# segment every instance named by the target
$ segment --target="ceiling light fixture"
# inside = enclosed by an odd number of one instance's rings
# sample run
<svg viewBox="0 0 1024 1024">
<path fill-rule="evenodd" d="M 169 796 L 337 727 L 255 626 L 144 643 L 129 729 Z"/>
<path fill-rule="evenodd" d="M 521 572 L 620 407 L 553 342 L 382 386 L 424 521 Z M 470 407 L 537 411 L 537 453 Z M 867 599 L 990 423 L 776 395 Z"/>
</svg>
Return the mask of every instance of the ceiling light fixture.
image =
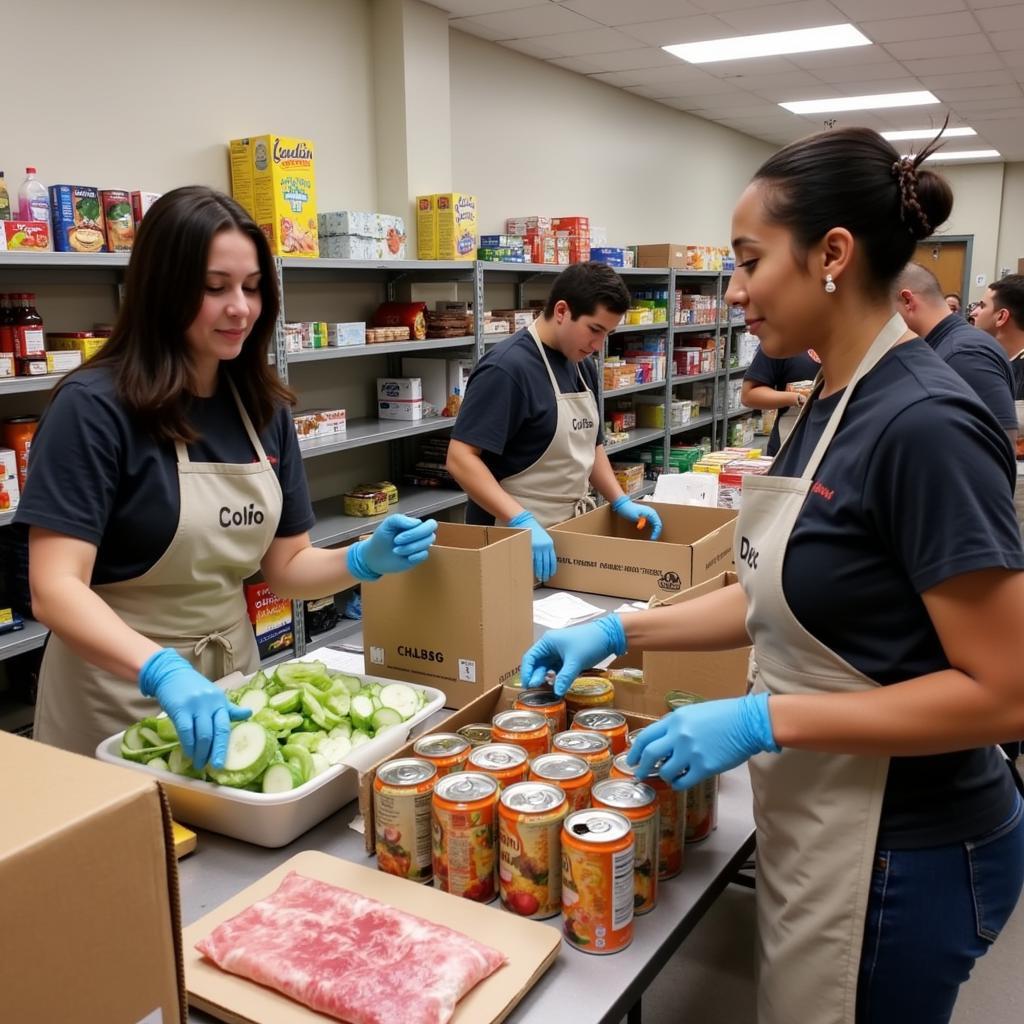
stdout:
<svg viewBox="0 0 1024 1024">
<path fill-rule="evenodd" d="M 738 60 L 765 56 L 823 51 L 872 44 L 870 40 L 851 24 L 840 24 L 820 27 L 663 46 L 665 51 L 690 63 L 699 64 L 728 60 Z"/>
<path fill-rule="evenodd" d="M 922 129 L 891 131 L 882 132 L 882 137 L 890 141 L 896 141 L 934 139 L 939 133 L 941 128 L 927 128 Z M 942 133 L 942 139 L 958 137 L 976 136 L 976 131 L 971 127 L 948 127 Z"/>
<path fill-rule="evenodd" d="M 994 159 L 1001 158 L 1000 152 L 995 149 L 980 149 L 978 150 L 944 151 L 939 151 L 926 157 L 926 161 L 939 161 L 979 159 Z M 911 153 L 905 156 L 913 156 Z"/>
<path fill-rule="evenodd" d="M 907 92 L 818 99 L 783 102 L 778 105 L 795 114 L 810 114 L 924 105 L 940 103 L 938 98 L 928 91 Z"/>
</svg>

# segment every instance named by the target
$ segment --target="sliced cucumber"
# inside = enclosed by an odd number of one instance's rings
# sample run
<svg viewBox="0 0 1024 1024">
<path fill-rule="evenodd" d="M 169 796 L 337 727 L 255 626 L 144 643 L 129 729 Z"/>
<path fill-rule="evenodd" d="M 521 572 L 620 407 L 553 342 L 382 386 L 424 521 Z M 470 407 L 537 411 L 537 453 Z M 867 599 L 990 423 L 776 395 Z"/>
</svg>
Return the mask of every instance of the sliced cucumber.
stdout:
<svg viewBox="0 0 1024 1024">
<path fill-rule="evenodd" d="M 328 735 L 333 738 L 339 736 L 343 736 L 350 739 L 353 727 L 349 719 L 345 718 L 339 725 L 330 730 Z"/>
<path fill-rule="evenodd" d="M 289 744 L 284 746 L 283 751 L 286 761 L 296 764 L 301 771 L 303 782 L 307 781 L 314 775 L 314 764 L 311 752 L 302 746 Z"/>
<path fill-rule="evenodd" d="M 263 793 L 278 793 L 290 791 L 303 783 L 295 781 L 298 774 L 288 762 L 270 765 L 263 774 L 261 789 Z"/>
<path fill-rule="evenodd" d="M 325 739 L 318 748 L 316 753 L 325 758 L 330 765 L 340 764 L 352 749 L 352 742 L 347 737 L 338 736 L 338 737 Z"/>
<path fill-rule="evenodd" d="M 339 717 L 339 719 L 344 719 L 349 713 L 351 705 L 351 695 L 346 690 L 340 693 L 328 695 L 325 702 L 325 707 Z"/>
<path fill-rule="evenodd" d="M 156 729 L 144 725 L 140 727 L 140 735 L 146 742 L 149 747 L 159 747 L 170 741 L 166 741 L 162 739 Z"/>
<path fill-rule="evenodd" d="M 297 688 L 291 688 L 280 692 L 270 697 L 268 702 L 270 708 L 283 714 L 297 711 L 301 705 L 302 691 Z"/>
<path fill-rule="evenodd" d="M 389 707 L 382 707 L 375 711 L 371 719 L 371 723 L 376 733 L 382 730 L 396 725 L 400 725 L 403 721 L 403 717 L 396 709 Z"/>
<path fill-rule="evenodd" d="M 269 681 L 267 675 L 261 670 L 256 673 L 247 683 L 247 687 L 251 689 L 265 689 Z"/>
<path fill-rule="evenodd" d="M 357 729 L 353 731 L 350 742 L 353 748 L 363 745 L 371 740 L 372 736 L 365 731 L 360 729 Z"/>
<path fill-rule="evenodd" d="M 371 698 L 363 692 L 352 697 L 350 713 L 353 725 L 366 732 L 371 725 L 372 716 L 375 710 Z"/>
<path fill-rule="evenodd" d="M 203 774 L 194 768 L 191 761 L 178 746 L 169 753 L 167 760 L 169 770 L 175 774 L 186 776 L 192 778 L 202 778 Z"/>
<path fill-rule="evenodd" d="M 336 692 L 338 683 L 342 683 L 351 696 L 358 693 L 362 687 L 362 682 L 358 677 L 344 673 L 336 673 L 333 678 L 332 692 Z"/>
<path fill-rule="evenodd" d="M 401 683 L 393 683 L 387 685 L 381 690 L 380 697 L 381 704 L 386 708 L 390 708 L 397 712 L 402 721 L 411 718 L 420 708 L 418 693 L 423 693 Z"/>
<path fill-rule="evenodd" d="M 172 720 L 168 716 L 164 715 L 156 719 L 155 731 L 164 743 L 177 742 L 178 738 L 175 726 Z"/>
<path fill-rule="evenodd" d="M 331 679 L 324 664 L 318 661 L 299 661 L 282 664 L 276 668 L 275 675 L 277 680 L 286 686 L 297 687 L 307 682 L 320 690 L 328 690 L 331 684 Z"/>
<path fill-rule="evenodd" d="M 126 730 L 122 739 L 122 749 L 126 749 L 132 751 L 138 751 L 144 749 L 146 745 L 146 741 L 141 734 L 141 725 L 138 723 L 132 725 Z"/>
<path fill-rule="evenodd" d="M 158 768 L 166 771 L 169 770 L 168 762 L 162 757 L 158 756 L 147 762 L 149 767 L 154 768 Z"/>
<path fill-rule="evenodd" d="M 270 699 L 264 689 L 249 689 L 239 698 L 238 706 L 249 709 L 254 713 L 258 712 L 267 707 Z"/>
<path fill-rule="evenodd" d="M 175 749 L 179 746 L 177 743 L 142 748 L 139 750 L 135 750 L 125 747 L 122 743 L 121 752 L 121 756 L 126 759 L 139 763 L 147 763 L 157 757 L 166 757 Z"/>
<path fill-rule="evenodd" d="M 278 745 L 276 739 L 260 724 L 249 721 L 235 723 L 231 731 L 224 768 L 219 770 L 208 765 L 206 771 L 219 784 L 242 788 L 253 782 L 272 761 Z"/>
<path fill-rule="evenodd" d="M 288 745 L 299 745 L 304 747 L 311 752 L 316 751 L 323 740 L 327 738 L 328 734 L 321 730 L 315 733 L 301 732 L 294 732 L 288 737 Z"/>
<path fill-rule="evenodd" d="M 317 752 L 313 752 L 312 757 L 314 769 L 313 770 L 314 777 L 319 775 L 328 770 L 331 766 L 326 757 Z"/>
</svg>

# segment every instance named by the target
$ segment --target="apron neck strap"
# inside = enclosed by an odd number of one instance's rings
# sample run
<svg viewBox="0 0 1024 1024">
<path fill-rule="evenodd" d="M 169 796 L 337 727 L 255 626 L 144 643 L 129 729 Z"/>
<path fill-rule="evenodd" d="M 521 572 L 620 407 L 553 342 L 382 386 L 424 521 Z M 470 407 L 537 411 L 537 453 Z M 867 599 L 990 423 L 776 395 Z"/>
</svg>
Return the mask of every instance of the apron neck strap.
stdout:
<svg viewBox="0 0 1024 1024">
<path fill-rule="evenodd" d="M 556 396 L 560 396 L 562 393 L 559 385 L 551 368 L 547 353 L 547 347 L 540 338 L 535 328 L 535 321 L 529 325 L 527 329 L 530 335 L 533 339 L 539 350 L 550 380 L 554 392 Z M 584 390 L 591 390 L 584 377 L 579 363 L 575 364 L 578 376 L 583 385 Z"/>
<path fill-rule="evenodd" d="M 269 461 L 255 428 L 243 404 L 233 381 L 228 375 L 226 379 L 247 435 L 261 465 L 268 467 Z M 175 442 L 175 450 L 178 463 L 189 464 L 190 460 L 186 445 L 180 440 Z"/>
</svg>

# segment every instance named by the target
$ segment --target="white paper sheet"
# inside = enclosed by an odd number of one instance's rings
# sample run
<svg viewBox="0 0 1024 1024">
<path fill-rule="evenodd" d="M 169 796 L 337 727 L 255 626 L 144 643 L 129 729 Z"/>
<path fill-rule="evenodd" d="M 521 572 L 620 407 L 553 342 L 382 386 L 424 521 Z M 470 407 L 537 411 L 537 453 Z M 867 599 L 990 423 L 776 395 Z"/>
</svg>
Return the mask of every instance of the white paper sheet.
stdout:
<svg viewBox="0 0 1024 1024">
<path fill-rule="evenodd" d="M 534 601 L 533 610 L 533 621 L 548 628 L 562 628 L 580 623 L 599 616 L 605 613 L 604 609 L 589 603 L 572 594 L 561 592 Z"/>
</svg>

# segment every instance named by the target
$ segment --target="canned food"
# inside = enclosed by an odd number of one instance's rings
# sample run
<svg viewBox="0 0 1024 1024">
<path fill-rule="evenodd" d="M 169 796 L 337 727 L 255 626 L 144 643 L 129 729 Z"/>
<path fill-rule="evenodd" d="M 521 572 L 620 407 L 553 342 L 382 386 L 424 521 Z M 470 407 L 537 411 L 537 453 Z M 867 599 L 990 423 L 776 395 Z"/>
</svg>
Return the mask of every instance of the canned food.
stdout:
<svg viewBox="0 0 1024 1024">
<path fill-rule="evenodd" d="M 717 812 L 719 776 L 715 775 L 707 778 L 687 790 L 685 840 L 687 844 L 699 842 L 707 838 L 717 825 Z"/>
<path fill-rule="evenodd" d="M 643 730 L 642 728 L 640 729 L 635 729 L 627 733 L 626 738 L 626 747 L 627 751 L 632 746 L 636 739 Z"/>
<path fill-rule="evenodd" d="M 518 710 L 525 710 L 536 711 L 546 717 L 552 736 L 558 732 L 564 731 L 567 727 L 567 711 L 565 699 L 560 697 L 551 690 L 539 688 L 522 692 L 515 702 L 514 708 Z"/>
<path fill-rule="evenodd" d="M 571 753 L 584 759 L 590 765 L 596 782 L 609 777 L 612 761 L 610 743 L 607 737 L 597 733 L 575 730 L 570 730 L 556 735 L 552 742 L 553 751 Z"/>
<path fill-rule="evenodd" d="M 568 814 L 562 829 L 562 889 L 563 933 L 568 943 L 585 953 L 606 954 L 618 952 L 632 942 L 634 927 L 634 840 L 629 820 L 617 812 L 604 809 L 589 809 Z"/>
<path fill-rule="evenodd" d="M 524 748 L 530 758 L 546 753 L 550 750 L 551 734 L 545 716 L 535 711 L 509 710 L 496 714 L 492 720 L 492 739 L 496 742 L 516 744 Z"/>
<path fill-rule="evenodd" d="M 682 871 L 687 800 L 685 791 L 676 791 L 657 774 L 636 780 L 633 767 L 626 763 L 626 755 L 622 754 L 614 759 L 610 777 L 634 781 L 641 781 L 652 788 L 658 796 L 660 841 L 659 846 L 659 879 L 668 879 L 678 875 Z"/>
<path fill-rule="evenodd" d="M 473 723 L 457 729 L 457 734 L 469 741 L 471 747 L 477 747 L 492 742 L 492 732 L 491 725 L 487 723 Z"/>
<path fill-rule="evenodd" d="M 499 790 L 506 786 L 528 780 L 528 757 L 526 751 L 521 747 L 513 744 L 489 743 L 473 749 L 470 754 L 467 764 L 467 770 L 481 772 L 492 777 L 498 782 Z"/>
<path fill-rule="evenodd" d="M 626 739 L 628 728 L 625 717 L 621 712 L 611 709 L 585 709 L 578 712 L 573 720 L 572 729 L 594 732 L 607 737 L 613 757 L 625 751 L 627 746 Z"/>
<path fill-rule="evenodd" d="M 570 811 L 581 810 L 590 806 L 590 794 L 594 779 L 594 773 L 587 761 L 577 755 L 555 752 L 534 758 L 530 765 L 529 780 L 553 783 L 564 792 L 568 800 Z"/>
<path fill-rule="evenodd" d="M 659 815 L 657 795 L 653 788 L 645 783 L 623 779 L 609 779 L 597 784 L 592 792 L 593 807 L 617 811 L 629 820 L 633 831 L 635 846 L 634 875 L 634 913 L 638 916 L 648 912 L 656 906 L 659 863 Z"/>
<path fill-rule="evenodd" d="M 540 919 L 555 916 L 561 910 L 561 827 L 568 811 L 568 801 L 560 787 L 542 782 L 524 782 L 510 786 L 502 792 L 499 805 L 499 891 L 502 904 L 506 909 L 522 916 Z"/>
<path fill-rule="evenodd" d="M 676 690 L 672 690 L 667 692 L 665 699 L 668 710 L 671 711 L 683 706 L 705 702 L 706 698 L 698 694 L 686 691 Z"/>
<path fill-rule="evenodd" d="M 453 733 L 440 733 L 422 737 L 416 741 L 413 748 L 414 755 L 430 762 L 435 766 L 439 777 L 464 769 L 471 749 L 469 741 L 463 737 Z"/>
<path fill-rule="evenodd" d="M 565 694 L 569 724 L 571 724 L 576 713 L 581 710 L 598 707 L 611 707 L 614 703 L 614 687 L 611 682 L 601 676 L 584 676 L 576 679 Z"/>
<path fill-rule="evenodd" d="M 452 894 L 480 902 L 490 902 L 495 896 L 495 873 L 498 788 L 495 779 L 481 773 L 462 771 L 440 778 L 434 788 L 432 803 L 432 854 L 435 887 Z"/>
<path fill-rule="evenodd" d="M 3 421 L 1 436 L 4 446 L 14 450 L 17 471 L 19 488 L 23 493 L 25 488 L 28 465 L 29 453 L 32 441 L 39 424 L 39 416 L 23 416 Z M 44 359 L 43 364 L 43 373 L 46 372 Z"/>
<path fill-rule="evenodd" d="M 385 763 L 377 770 L 374 781 L 374 822 L 375 844 L 379 870 L 418 882 L 429 882 L 433 875 L 431 844 L 431 801 L 437 774 L 435 766 L 426 760 L 418 758 L 402 758 Z"/>
</svg>

